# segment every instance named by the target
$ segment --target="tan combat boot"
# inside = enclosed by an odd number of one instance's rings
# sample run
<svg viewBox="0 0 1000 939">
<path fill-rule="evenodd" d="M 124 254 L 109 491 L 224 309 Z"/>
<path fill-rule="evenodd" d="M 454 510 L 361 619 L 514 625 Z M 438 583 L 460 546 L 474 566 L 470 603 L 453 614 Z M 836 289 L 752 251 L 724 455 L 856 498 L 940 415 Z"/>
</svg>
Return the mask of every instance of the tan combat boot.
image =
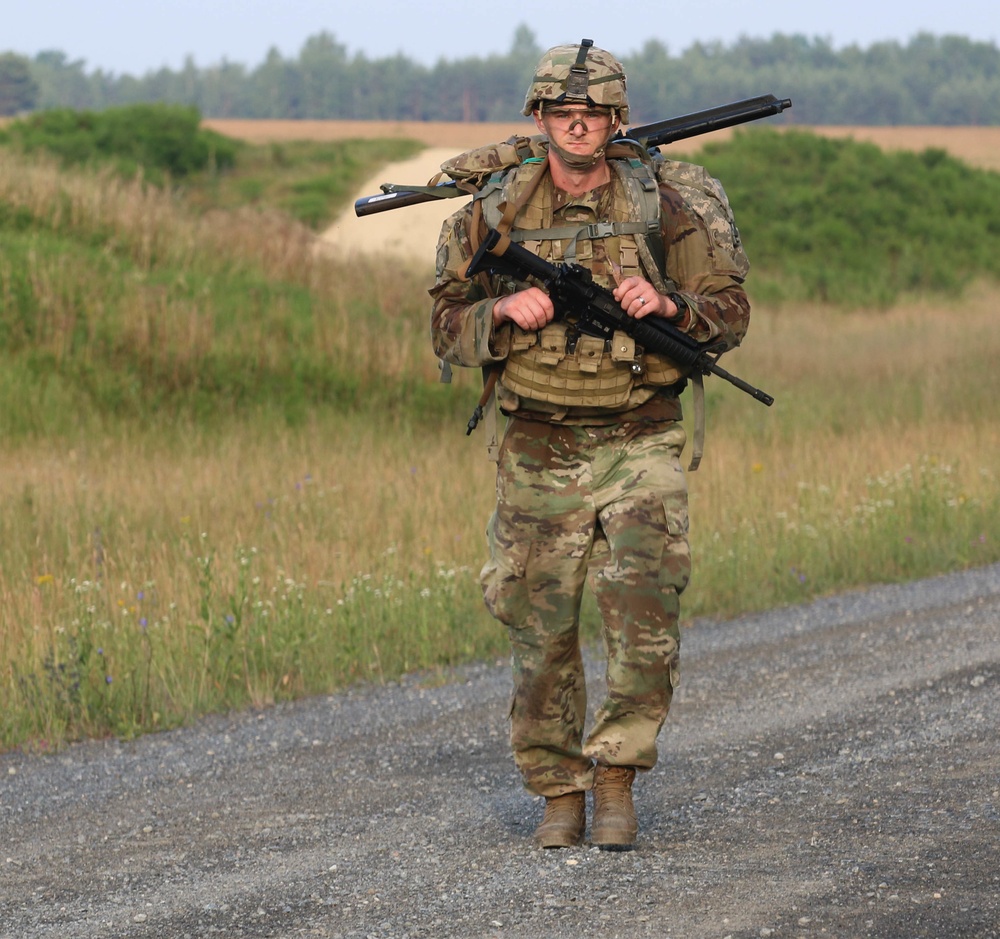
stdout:
<svg viewBox="0 0 1000 939">
<path fill-rule="evenodd" d="M 546 799 L 544 815 L 534 834 L 535 841 L 541 848 L 554 848 L 571 847 L 579 844 L 583 838 L 586 822 L 586 797 L 584 792 L 580 791 Z"/>
<path fill-rule="evenodd" d="M 635 768 L 622 766 L 609 766 L 597 764 L 593 786 L 594 806 L 591 841 L 594 845 L 610 848 L 624 848 L 633 844 L 637 836 L 638 826 L 631 790 L 636 773 Z"/>
</svg>

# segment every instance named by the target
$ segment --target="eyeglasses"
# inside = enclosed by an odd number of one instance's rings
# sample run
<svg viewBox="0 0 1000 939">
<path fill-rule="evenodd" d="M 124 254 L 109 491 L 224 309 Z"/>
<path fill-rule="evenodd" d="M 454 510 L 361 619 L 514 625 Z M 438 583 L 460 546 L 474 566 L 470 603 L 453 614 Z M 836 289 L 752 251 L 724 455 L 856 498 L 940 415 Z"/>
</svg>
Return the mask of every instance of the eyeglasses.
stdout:
<svg viewBox="0 0 1000 939">
<path fill-rule="evenodd" d="M 546 108 L 542 109 L 542 115 L 559 125 L 565 125 L 574 124 L 578 121 L 582 123 L 585 129 L 592 127 L 602 128 L 610 123 L 612 118 L 612 111 L 608 109 L 574 109 L 558 108 Z"/>
</svg>

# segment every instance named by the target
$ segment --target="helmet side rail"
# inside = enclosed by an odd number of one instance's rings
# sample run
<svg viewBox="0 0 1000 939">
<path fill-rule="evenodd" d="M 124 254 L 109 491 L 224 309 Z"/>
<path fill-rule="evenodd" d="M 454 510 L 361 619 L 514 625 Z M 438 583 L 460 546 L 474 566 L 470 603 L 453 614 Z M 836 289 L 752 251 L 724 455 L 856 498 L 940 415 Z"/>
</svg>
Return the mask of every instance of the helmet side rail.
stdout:
<svg viewBox="0 0 1000 939">
<path fill-rule="evenodd" d="M 777 115 L 793 105 L 790 99 L 780 99 L 771 93 L 633 128 L 628 134 L 620 131 L 610 141 L 631 141 L 650 151 L 662 146 L 715 131 Z M 459 189 L 455 181 L 446 181 L 432 187 L 401 187 L 391 184 L 382 184 L 380 193 L 359 198 L 355 203 L 355 216 L 362 217 L 412 205 L 430 202 L 436 199 L 469 195 L 466 190 Z"/>
</svg>

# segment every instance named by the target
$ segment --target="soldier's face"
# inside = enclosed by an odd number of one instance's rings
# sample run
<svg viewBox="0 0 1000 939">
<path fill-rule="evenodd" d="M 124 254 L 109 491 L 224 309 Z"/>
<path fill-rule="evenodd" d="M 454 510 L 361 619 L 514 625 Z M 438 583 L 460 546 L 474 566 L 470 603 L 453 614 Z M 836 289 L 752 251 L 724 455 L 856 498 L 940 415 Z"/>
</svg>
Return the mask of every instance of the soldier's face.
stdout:
<svg viewBox="0 0 1000 939">
<path fill-rule="evenodd" d="M 587 156 L 595 153 L 605 145 L 609 137 L 617 126 L 617 122 L 611 109 L 590 107 L 585 105 L 561 105 L 542 109 L 534 112 L 535 125 L 556 144 L 571 153 Z"/>
</svg>

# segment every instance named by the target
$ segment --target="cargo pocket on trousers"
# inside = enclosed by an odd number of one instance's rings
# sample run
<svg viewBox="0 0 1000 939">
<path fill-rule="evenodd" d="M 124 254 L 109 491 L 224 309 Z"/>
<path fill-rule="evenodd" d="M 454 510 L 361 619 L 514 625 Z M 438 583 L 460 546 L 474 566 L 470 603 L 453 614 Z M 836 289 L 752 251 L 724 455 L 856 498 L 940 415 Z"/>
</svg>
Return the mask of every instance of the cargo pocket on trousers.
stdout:
<svg viewBox="0 0 1000 939">
<path fill-rule="evenodd" d="M 515 627 L 523 625 L 530 611 L 530 600 L 525 573 L 532 542 L 518 540 L 515 532 L 494 515 L 487 530 L 490 558 L 483 567 L 480 577 L 485 605 L 492 616 L 505 625 Z"/>
<path fill-rule="evenodd" d="M 686 495 L 664 496 L 662 503 L 664 509 L 666 533 L 661 577 L 663 586 L 675 589 L 678 594 L 682 593 L 689 581 L 691 573 L 691 558 L 688 538 L 689 526 L 689 514 Z"/>
</svg>

